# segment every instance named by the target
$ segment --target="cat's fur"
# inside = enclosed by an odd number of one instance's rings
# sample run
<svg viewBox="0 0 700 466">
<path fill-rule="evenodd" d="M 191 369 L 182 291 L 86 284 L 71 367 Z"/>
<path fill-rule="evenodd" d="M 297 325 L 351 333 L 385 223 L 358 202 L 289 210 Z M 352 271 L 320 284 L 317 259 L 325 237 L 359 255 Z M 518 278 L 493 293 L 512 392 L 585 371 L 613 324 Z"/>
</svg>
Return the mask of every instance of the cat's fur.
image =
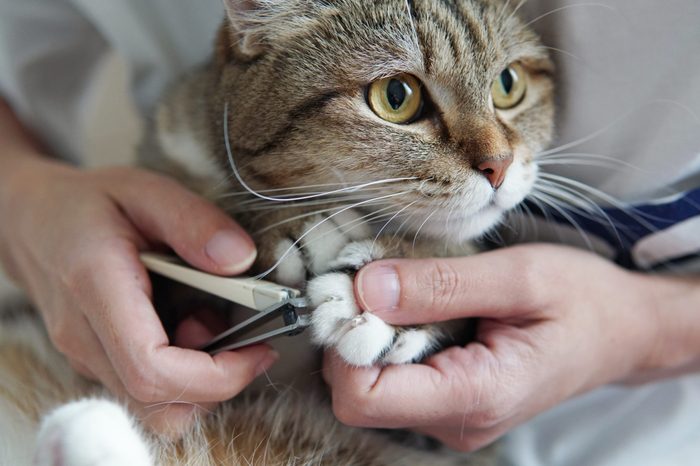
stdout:
<svg viewBox="0 0 700 466">
<path fill-rule="evenodd" d="M 442 334 L 436 327 L 395 328 L 358 309 L 353 296 L 352 274 L 364 264 L 382 257 L 416 257 L 472 253 L 471 240 L 491 228 L 529 193 L 537 175 L 536 155 L 551 139 L 553 117 L 551 63 L 535 35 L 518 20 L 509 1 L 490 0 L 308 0 L 224 0 L 229 17 L 220 31 L 213 60 L 175 86 L 159 109 L 142 152 L 144 165 L 168 173 L 229 210 L 254 236 L 260 253 L 254 269 L 279 282 L 305 288 L 314 308 L 312 334 L 315 343 L 335 348 L 348 362 L 360 365 L 412 362 L 434 350 Z M 153 454 L 158 464 L 464 464 L 445 451 L 422 451 L 387 442 L 383 435 L 344 427 L 334 420 L 322 391 L 306 396 L 287 388 L 281 393 L 244 395 L 224 406 L 176 445 L 141 435 L 115 404 L 89 399 L 66 405 L 43 420 L 37 464 L 151 464 Z M 48 409 L 82 396 L 101 396 L 100 389 L 84 383 L 44 342 L 31 312 L 6 320 L 0 339 L 0 411 L 13 414 L 28 426 L 36 425 Z M 373 81 L 405 72 L 422 81 L 426 99 L 423 116 L 409 125 L 397 125 L 381 120 L 367 105 L 365 90 Z M 513 61 L 527 69 L 529 87 L 523 102 L 512 110 L 496 111 L 491 100 L 491 83 Z M 334 190 L 389 179 L 399 180 L 298 202 L 268 201 L 249 195 L 231 175 L 231 163 L 251 189 L 279 197 Z M 483 161 L 513 156 L 504 183 L 495 190 L 477 166 Z M 301 365 L 292 369 L 308 380 L 314 368 Z M 377 223 L 363 221 L 372 213 L 385 216 Z M 89 433 L 77 448 L 72 436 Z M 329 187 L 294 188 L 321 183 L 335 184 Z M 232 189 L 245 194 L 227 197 Z M 23 394 L 24 386 L 36 387 Z"/>
</svg>

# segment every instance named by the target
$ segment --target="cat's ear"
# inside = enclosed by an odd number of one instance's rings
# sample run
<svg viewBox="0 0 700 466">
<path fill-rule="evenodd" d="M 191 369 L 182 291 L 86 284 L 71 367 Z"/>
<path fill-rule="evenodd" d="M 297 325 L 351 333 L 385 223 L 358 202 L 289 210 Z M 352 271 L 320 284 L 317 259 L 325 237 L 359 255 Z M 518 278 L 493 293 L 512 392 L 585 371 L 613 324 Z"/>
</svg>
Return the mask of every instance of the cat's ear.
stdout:
<svg viewBox="0 0 700 466">
<path fill-rule="evenodd" d="M 228 19 L 228 33 L 229 47 L 233 47 L 237 55 L 250 59 L 262 54 L 265 49 L 267 37 L 267 25 L 274 21 L 279 11 L 290 0 L 223 0 Z"/>
</svg>

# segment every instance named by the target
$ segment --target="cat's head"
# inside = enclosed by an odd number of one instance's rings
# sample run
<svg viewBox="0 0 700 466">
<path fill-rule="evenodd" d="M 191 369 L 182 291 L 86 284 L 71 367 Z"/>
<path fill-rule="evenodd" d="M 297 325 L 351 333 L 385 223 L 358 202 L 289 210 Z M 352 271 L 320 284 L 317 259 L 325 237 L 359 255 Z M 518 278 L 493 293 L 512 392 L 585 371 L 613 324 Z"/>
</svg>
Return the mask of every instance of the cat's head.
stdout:
<svg viewBox="0 0 700 466">
<path fill-rule="evenodd" d="M 231 150 L 243 179 L 256 190 L 329 183 L 328 190 L 381 180 L 395 180 L 345 194 L 348 204 L 359 201 L 361 209 L 392 214 L 400 211 L 396 223 L 431 236 L 447 235 L 458 242 L 477 236 L 494 225 L 530 192 L 538 172 L 535 157 L 551 140 L 553 121 L 552 64 L 536 36 L 513 13 L 507 2 L 484 0 L 224 0 L 230 18 L 219 39 L 216 62 L 222 77 L 217 103 L 228 103 Z M 324 190 L 312 187 L 290 193 Z"/>
</svg>

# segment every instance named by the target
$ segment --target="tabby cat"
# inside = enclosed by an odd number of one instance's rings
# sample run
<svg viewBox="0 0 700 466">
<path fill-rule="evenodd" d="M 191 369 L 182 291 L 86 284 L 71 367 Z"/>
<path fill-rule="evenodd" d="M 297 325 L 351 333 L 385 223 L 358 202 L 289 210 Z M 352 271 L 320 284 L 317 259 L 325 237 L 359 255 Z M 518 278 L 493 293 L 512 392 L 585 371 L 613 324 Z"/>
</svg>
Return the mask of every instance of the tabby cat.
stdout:
<svg viewBox="0 0 700 466">
<path fill-rule="evenodd" d="M 472 241 L 494 227 L 531 192 L 538 173 L 536 155 L 551 141 L 553 121 L 552 63 L 537 37 L 516 16 L 517 7 L 504 0 L 224 0 L 227 12 L 211 62 L 182 79 L 162 101 L 141 152 L 143 165 L 169 174 L 224 207 L 253 235 L 260 252 L 254 270 L 269 279 L 304 289 L 313 306 L 312 342 L 334 348 L 351 365 L 415 363 L 444 344 L 450 332 L 434 326 L 403 328 L 389 326 L 371 313 L 362 313 L 353 299 L 352 276 L 364 264 L 383 257 L 419 257 L 475 253 Z M 77 376 L 50 347 L 30 312 L 19 311 L 5 316 L 0 331 L 0 411 L 16 418 L 16 434 L 30 437 L 42 418 L 35 461 L 37 465 L 302 464 L 465 464 L 465 457 L 440 448 L 426 449 L 387 441 L 386 434 L 347 428 L 335 421 L 322 390 L 299 393 L 292 388 L 277 392 L 250 390 L 202 421 L 177 444 L 142 433 L 115 402 Z M 288 339 L 282 354 L 298 353 L 277 363 L 306 381 L 319 378 L 317 351 L 309 353 L 299 339 Z M 488 454 L 476 455 L 467 464 L 492 464 Z"/>
</svg>

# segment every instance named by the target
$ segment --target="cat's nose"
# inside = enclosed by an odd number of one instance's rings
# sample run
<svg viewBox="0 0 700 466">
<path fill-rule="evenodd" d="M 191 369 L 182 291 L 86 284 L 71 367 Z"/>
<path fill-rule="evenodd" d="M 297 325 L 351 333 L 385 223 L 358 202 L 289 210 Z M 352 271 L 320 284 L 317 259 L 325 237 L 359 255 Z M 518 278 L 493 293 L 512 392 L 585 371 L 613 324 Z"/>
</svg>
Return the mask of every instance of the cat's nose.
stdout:
<svg viewBox="0 0 700 466">
<path fill-rule="evenodd" d="M 507 155 L 509 156 L 495 157 L 486 159 L 478 163 L 475 168 L 486 177 L 489 182 L 494 189 L 498 189 L 503 183 L 508 169 L 513 161 L 513 155 Z"/>
</svg>

